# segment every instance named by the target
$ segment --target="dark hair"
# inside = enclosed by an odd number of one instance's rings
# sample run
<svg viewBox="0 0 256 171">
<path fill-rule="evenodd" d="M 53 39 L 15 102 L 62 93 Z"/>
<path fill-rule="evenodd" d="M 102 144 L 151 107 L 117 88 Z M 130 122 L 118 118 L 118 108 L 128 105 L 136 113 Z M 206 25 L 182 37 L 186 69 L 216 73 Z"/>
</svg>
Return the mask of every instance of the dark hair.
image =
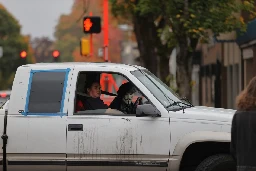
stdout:
<svg viewBox="0 0 256 171">
<path fill-rule="evenodd" d="M 237 98 L 237 106 L 238 110 L 247 111 L 252 110 L 256 110 L 256 77 L 253 77 L 250 81 L 247 87 L 241 92 Z"/>
<path fill-rule="evenodd" d="M 130 91 L 131 91 L 134 86 L 133 85 L 131 82 L 127 82 L 127 83 L 122 84 L 119 88 L 117 92 L 118 96 L 122 96 L 121 97 L 123 96 Z"/>
<path fill-rule="evenodd" d="M 85 84 L 84 88 L 86 93 L 87 93 L 87 89 L 93 87 L 91 86 L 95 83 L 101 84 L 97 81 L 95 80 L 91 81 L 86 81 Z"/>
</svg>

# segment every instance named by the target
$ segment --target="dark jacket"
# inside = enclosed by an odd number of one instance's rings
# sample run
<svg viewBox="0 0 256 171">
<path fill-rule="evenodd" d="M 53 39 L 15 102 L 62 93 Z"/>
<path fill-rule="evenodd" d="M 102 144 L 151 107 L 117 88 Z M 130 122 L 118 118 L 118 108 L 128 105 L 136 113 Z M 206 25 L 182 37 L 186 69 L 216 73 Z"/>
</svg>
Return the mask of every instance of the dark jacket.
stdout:
<svg viewBox="0 0 256 171">
<path fill-rule="evenodd" d="M 77 94 L 77 101 L 76 105 L 77 107 L 77 111 L 89 110 L 102 109 L 108 109 L 108 106 L 105 104 L 104 103 L 100 98 L 94 98 L 89 96 L 85 96 L 83 95 Z"/>
<path fill-rule="evenodd" d="M 230 149 L 231 153 L 235 160 L 237 164 L 237 170 L 240 171 L 256 171 L 256 111 L 249 111 L 245 112 L 241 111 L 237 111 L 234 116 L 232 121 L 231 136 L 231 142 Z"/>
<path fill-rule="evenodd" d="M 127 104 L 123 101 L 122 97 L 118 96 L 112 101 L 112 102 L 109 107 L 112 109 L 116 109 L 126 114 L 134 114 L 137 112 L 135 111 L 134 110 L 134 105 L 133 103 L 129 104 Z"/>
</svg>

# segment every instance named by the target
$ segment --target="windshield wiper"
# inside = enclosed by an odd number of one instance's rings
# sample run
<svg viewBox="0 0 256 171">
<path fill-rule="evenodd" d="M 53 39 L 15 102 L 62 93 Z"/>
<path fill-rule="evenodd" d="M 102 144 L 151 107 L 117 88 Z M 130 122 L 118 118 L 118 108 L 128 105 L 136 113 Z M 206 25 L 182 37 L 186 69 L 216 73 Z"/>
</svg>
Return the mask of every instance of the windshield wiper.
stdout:
<svg viewBox="0 0 256 171">
<path fill-rule="evenodd" d="M 184 114 L 185 112 L 184 113 L 185 106 L 181 106 L 180 104 L 186 105 L 188 107 L 193 107 L 193 105 L 185 103 L 180 101 L 181 102 L 176 101 L 166 106 L 166 108 L 168 108 L 174 106 L 180 106 L 178 107 L 182 108 Z"/>
<path fill-rule="evenodd" d="M 181 100 L 183 100 L 187 102 L 187 104 L 188 102 L 190 106 L 193 107 L 195 106 L 185 97 L 181 98 Z"/>
<path fill-rule="evenodd" d="M 179 101 L 180 102 L 177 101 L 175 102 L 173 102 L 173 103 L 166 106 L 166 108 L 173 107 L 171 106 L 176 106 L 183 107 L 181 106 L 179 105 L 181 104 L 185 105 L 189 107 L 193 107 L 193 105 L 189 104 Z"/>
</svg>

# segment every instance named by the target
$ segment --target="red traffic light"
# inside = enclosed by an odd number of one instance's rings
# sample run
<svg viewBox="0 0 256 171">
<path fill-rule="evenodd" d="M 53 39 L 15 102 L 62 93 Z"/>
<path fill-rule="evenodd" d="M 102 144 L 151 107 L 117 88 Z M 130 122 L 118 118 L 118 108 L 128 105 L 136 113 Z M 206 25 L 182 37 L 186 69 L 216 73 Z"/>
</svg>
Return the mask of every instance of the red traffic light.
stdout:
<svg viewBox="0 0 256 171">
<path fill-rule="evenodd" d="M 90 18 L 88 18 L 84 20 L 84 27 L 85 31 L 89 31 L 92 26 L 93 23 L 92 23 Z"/>
<path fill-rule="evenodd" d="M 91 34 L 95 33 L 97 34 L 101 32 L 101 18 L 96 16 L 86 16 L 88 17 L 84 17 L 83 22 L 83 30 L 85 34 L 89 34 L 87 33 Z"/>
<path fill-rule="evenodd" d="M 58 50 L 54 50 L 52 53 L 52 56 L 55 58 L 59 57 L 60 53 Z"/>
<path fill-rule="evenodd" d="M 27 52 L 25 51 L 21 51 L 20 54 L 21 59 L 22 58 L 26 58 L 27 54 Z"/>
</svg>

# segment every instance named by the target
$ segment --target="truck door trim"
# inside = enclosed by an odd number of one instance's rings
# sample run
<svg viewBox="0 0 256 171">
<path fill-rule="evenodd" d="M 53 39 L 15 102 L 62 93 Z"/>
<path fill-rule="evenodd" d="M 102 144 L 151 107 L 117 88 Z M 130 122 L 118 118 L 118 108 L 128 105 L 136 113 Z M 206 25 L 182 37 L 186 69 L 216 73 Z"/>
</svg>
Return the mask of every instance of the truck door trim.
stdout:
<svg viewBox="0 0 256 171">
<path fill-rule="evenodd" d="M 59 160 L 50 160 L 32 161 L 20 161 L 16 160 L 18 161 L 8 161 L 8 165 L 58 165 L 77 166 L 131 166 L 150 167 L 168 167 L 168 161 L 85 161 L 75 161 L 69 160 L 71 161 Z"/>
<path fill-rule="evenodd" d="M 63 109 L 64 107 L 64 103 L 66 90 L 67 86 L 68 76 L 71 69 L 69 68 L 65 69 L 61 69 L 43 70 L 31 70 L 30 72 L 30 76 L 29 80 L 27 93 L 25 107 L 25 111 L 21 113 L 21 114 L 25 116 L 30 115 L 50 116 L 60 116 L 67 115 L 67 113 L 64 113 Z M 60 112 L 56 113 L 32 113 L 28 112 L 28 107 L 29 103 L 30 93 L 32 81 L 33 74 L 38 72 L 64 72 L 66 73 L 64 82 L 62 98 Z"/>
<path fill-rule="evenodd" d="M 66 161 L 64 160 L 43 160 L 39 161 L 8 161 L 8 165 L 66 165 Z"/>
<path fill-rule="evenodd" d="M 67 166 L 133 166 L 150 167 L 168 167 L 168 161 L 75 161 L 69 160 L 71 161 L 67 161 Z"/>
</svg>

